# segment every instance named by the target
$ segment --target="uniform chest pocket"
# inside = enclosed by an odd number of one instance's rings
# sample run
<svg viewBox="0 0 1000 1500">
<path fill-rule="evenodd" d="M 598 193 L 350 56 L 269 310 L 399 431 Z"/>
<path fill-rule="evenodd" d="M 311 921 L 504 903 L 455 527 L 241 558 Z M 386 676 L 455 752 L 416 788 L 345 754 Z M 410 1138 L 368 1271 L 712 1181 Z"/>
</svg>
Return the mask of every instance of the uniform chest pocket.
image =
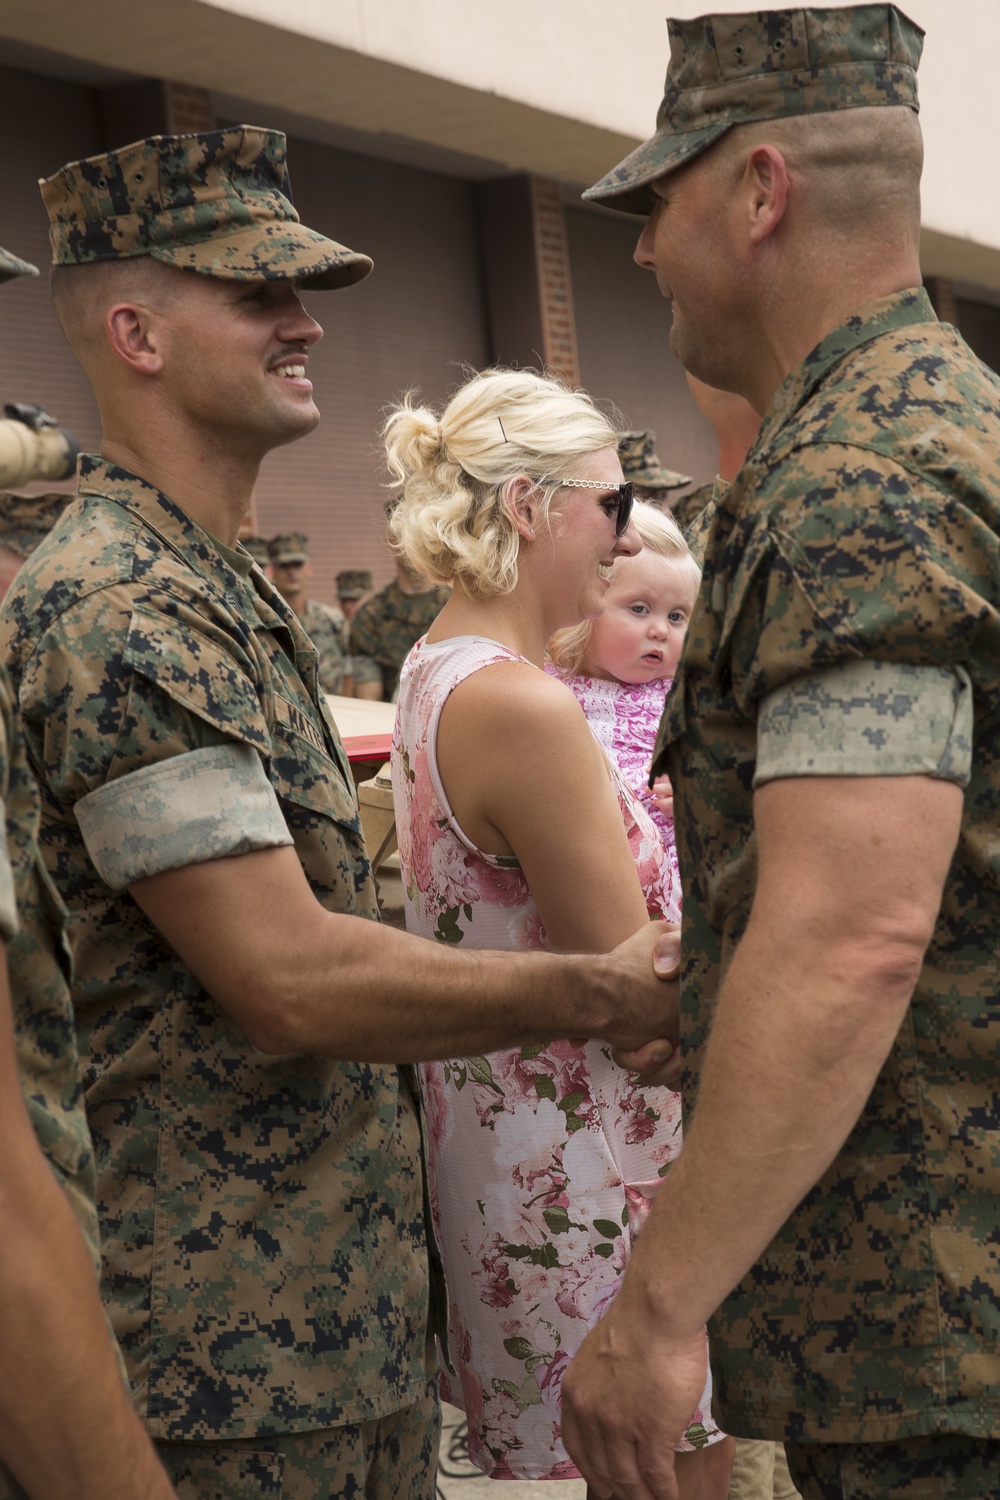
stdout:
<svg viewBox="0 0 1000 1500">
<path fill-rule="evenodd" d="M 268 737 L 257 686 L 248 674 L 249 663 L 221 649 L 219 643 L 175 620 L 137 606 L 133 613 L 123 655 L 126 665 L 160 689 L 167 697 L 227 737 L 240 739 L 265 754 Z"/>
<path fill-rule="evenodd" d="M 320 730 L 295 707 L 280 700 L 278 717 L 271 725 L 270 779 L 280 800 L 315 816 L 331 820 L 361 839 L 361 828 L 358 805 L 353 785 L 347 785 L 340 767 L 323 745 Z M 297 714 L 302 720 L 301 725 L 294 722 Z"/>
</svg>

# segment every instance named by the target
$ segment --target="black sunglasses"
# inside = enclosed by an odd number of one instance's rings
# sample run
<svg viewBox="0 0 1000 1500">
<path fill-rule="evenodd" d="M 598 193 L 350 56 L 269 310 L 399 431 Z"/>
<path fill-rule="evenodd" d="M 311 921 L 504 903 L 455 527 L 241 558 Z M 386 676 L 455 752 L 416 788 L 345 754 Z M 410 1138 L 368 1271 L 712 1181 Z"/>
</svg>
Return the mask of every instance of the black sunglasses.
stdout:
<svg viewBox="0 0 1000 1500">
<path fill-rule="evenodd" d="M 560 482 L 560 487 L 573 488 L 585 488 L 602 490 L 610 494 L 617 493 L 617 512 L 615 520 L 615 537 L 622 537 L 628 527 L 634 505 L 634 483 L 630 480 L 617 485 L 594 481 L 565 480 Z"/>
<path fill-rule="evenodd" d="M 561 488 L 585 488 L 601 490 L 610 495 L 617 494 L 617 511 L 615 519 L 615 533 L 618 538 L 623 536 L 628 527 L 634 505 L 634 482 L 626 481 L 617 485 L 596 481 L 559 480 L 538 479 L 534 483 L 543 484 L 555 483 Z"/>
</svg>

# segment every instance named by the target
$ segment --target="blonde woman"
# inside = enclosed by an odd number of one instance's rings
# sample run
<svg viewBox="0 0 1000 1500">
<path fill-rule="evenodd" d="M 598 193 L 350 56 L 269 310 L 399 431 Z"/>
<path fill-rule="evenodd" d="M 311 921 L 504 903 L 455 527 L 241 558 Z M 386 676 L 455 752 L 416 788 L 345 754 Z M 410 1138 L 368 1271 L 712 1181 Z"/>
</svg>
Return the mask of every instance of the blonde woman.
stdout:
<svg viewBox="0 0 1000 1500">
<path fill-rule="evenodd" d="M 409 930 L 468 947 L 608 950 L 656 915 L 676 916 L 678 905 L 662 843 L 647 814 L 601 752 L 572 693 L 542 670 L 546 642 L 556 629 L 602 614 L 616 560 L 640 550 L 616 450 L 617 430 L 584 394 L 523 371 L 479 374 L 462 387 L 440 416 L 408 399 L 387 420 L 384 436 L 389 467 L 402 492 L 389 524 L 396 544 L 425 577 L 452 585 L 452 596 L 402 668 L 393 754 L 393 783 Z M 450 1354 L 458 1378 L 444 1373 L 443 1394 L 467 1412 L 471 1459 L 495 1479 L 578 1478 L 559 1436 L 560 1384 L 569 1359 L 615 1293 L 649 1200 L 680 1143 L 677 1095 L 641 1083 L 617 1067 L 602 1046 L 556 1038 L 551 1044 L 420 1066 L 428 1130 L 431 1200 L 451 1301 Z M 692 1419 L 681 1456 L 688 1496 L 698 1494 L 702 1456 L 694 1450 L 716 1437 L 706 1398 Z"/>
</svg>

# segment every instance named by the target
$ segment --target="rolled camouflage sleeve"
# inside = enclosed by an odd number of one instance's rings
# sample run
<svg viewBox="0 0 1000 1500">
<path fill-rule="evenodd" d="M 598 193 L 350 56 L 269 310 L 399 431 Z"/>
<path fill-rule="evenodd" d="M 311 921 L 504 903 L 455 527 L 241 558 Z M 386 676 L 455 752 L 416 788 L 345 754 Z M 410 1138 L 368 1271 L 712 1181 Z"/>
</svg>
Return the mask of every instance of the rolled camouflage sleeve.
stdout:
<svg viewBox="0 0 1000 1500">
<path fill-rule="evenodd" d="M 965 668 L 915 665 L 874 660 L 849 662 L 795 678 L 771 692 L 762 700 L 759 713 L 755 787 L 779 778 L 806 776 L 895 776 L 921 774 L 967 786 L 971 771 L 973 715 L 973 689 Z"/>
<path fill-rule="evenodd" d="M 30 748 L 54 798 L 77 823 L 96 873 L 115 891 L 139 879 L 189 864 L 294 842 L 263 766 L 272 746 L 253 678 L 229 642 L 207 633 L 199 620 L 178 618 L 135 598 L 130 586 L 115 586 L 68 609 L 39 641 L 22 679 L 20 701 Z"/>
<path fill-rule="evenodd" d="M 138 880 L 195 863 L 294 843 L 257 752 L 247 745 L 231 744 L 197 750 L 148 766 L 98 788 L 76 803 L 76 816 L 88 853 L 100 877 L 115 891 L 125 890 Z"/>
</svg>

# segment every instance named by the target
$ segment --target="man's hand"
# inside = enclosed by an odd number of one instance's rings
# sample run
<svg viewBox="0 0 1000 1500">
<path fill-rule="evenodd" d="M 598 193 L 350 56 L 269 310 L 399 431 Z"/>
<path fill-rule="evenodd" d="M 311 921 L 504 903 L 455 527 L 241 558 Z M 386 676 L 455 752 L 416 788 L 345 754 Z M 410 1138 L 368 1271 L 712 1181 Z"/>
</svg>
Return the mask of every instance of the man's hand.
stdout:
<svg viewBox="0 0 1000 1500">
<path fill-rule="evenodd" d="M 647 923 L 629 940 L 619 945 L 608 957 L 611 969 L 609 986 L 613 997 L 611 1017 L 601 1036 L 610 1042 L 621 1065 L 637 1071 L 664 1067 L 676 1055 L 679 1032 L 679 993 L 677 981 L 680 958 L 680 929 L 664 922 Z M 638 1067 L 631 1060 L 633 1056 L 641 1059 Z"/>
<path fill-rule="evenodd" d="M 624 1069 L 641 1075 L 644 1083 L 674 1088 L 678 1086 L 681 1069 L 681 1056 L 677 1040 L 679 1033 L 679 996 L 677 982 L 680 959 L 680 928 L 658 921 L 615 951 L 623 954 L 638 943 L 643 954 L 647 953 L 651 937 L 653 971 L 662 986 L 666 984 L 670 992 L 670 1022 L 655 1039 L 634 1047 L 614 1046 L 613 1054 L 615 1062 Z"/>
<path fill-rule="evenodd" d="M 703 1328 L 673 1336 L 657 1324 L 656 1317 L 631 1267 L 619 1294 L 607 1314 L 585 1340 L 567 1371 L 562 1394 L 562 1437 L 568 1451 L 596 1496 L 624 1500 L 676 1500 L 678 1493 L 674 1471 L 674 1446 L 690 1423 L 704 1389 L 707 1365 L 707 1341 Z"/>
</svg>

